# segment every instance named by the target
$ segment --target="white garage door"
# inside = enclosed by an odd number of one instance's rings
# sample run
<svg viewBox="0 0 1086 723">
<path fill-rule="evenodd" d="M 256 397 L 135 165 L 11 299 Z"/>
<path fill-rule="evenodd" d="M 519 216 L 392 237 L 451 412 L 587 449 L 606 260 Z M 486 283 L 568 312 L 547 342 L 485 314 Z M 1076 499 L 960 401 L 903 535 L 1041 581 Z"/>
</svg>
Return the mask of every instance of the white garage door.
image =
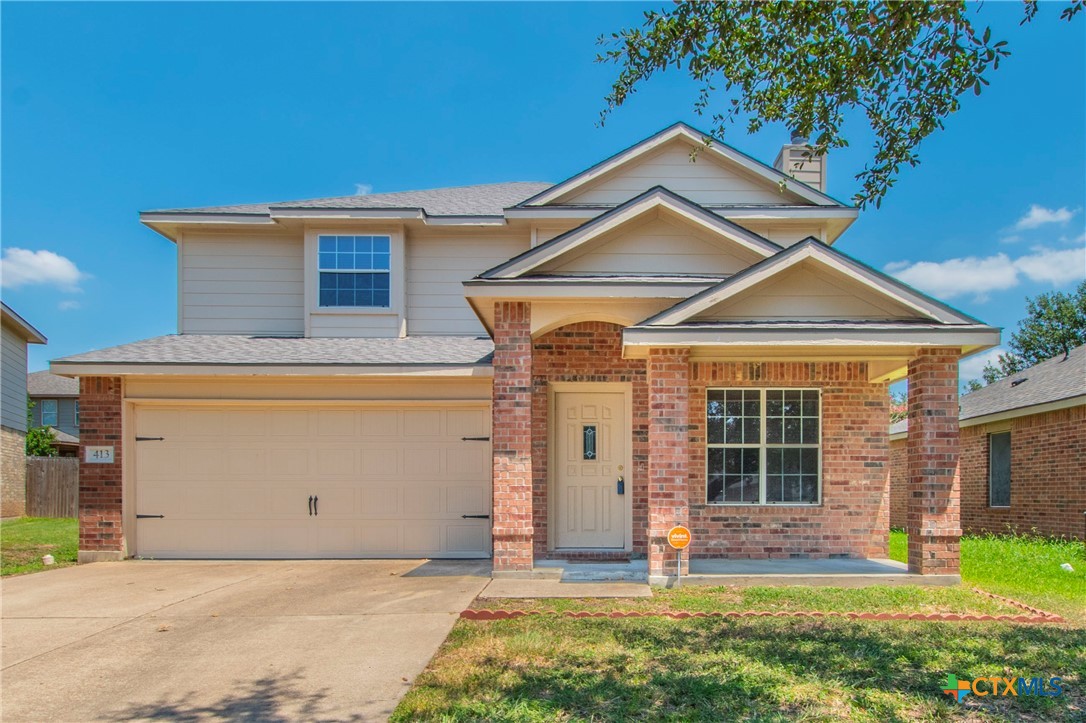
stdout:
<svg viewBox="0 0 1086 723">
<path fill-rule="evenodd" d="M 490 430 L 490 414 L 487 406 L 435 406 L 393 407 L 139 406 L 136 412 L 135 473 L 136 555 L 160 558 L 313 558 L 396 557 L 489 558 L 490 552 L 491 466 L 489 441 Z"/>
</svg>

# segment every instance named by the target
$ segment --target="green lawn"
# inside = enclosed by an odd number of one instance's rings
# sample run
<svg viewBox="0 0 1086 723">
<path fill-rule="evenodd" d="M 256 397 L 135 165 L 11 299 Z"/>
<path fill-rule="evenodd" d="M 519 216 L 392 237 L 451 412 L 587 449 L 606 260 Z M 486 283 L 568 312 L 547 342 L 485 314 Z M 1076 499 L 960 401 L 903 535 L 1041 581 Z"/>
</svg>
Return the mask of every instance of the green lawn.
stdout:
<svg viewBox="0 0 1086 723">
<path fill-rule="evenodd" d="M 1086 721 L 1086 559 L 1081 544 L 987 537 L 962 540 L 964 586 L 957 588 L 871 588 L 855 590 L 794 588 L 694 588 L 657 592 L 652 599 L 616 600 L 507 601 L 511 606 L 480 599 L 476 606 L 568 610 L 662 610 L 801 609 L 895 611 L 915 606 L 922 611 L 1000 611 L 1001 605 L 970 592 L 974 586 L 1064 615 L 1069 622 L 1059 625 L 784 619 L 574 619 L 543 616 L 491 622 L 459 621 L 440 651 L 394 713 L 393 719 L 525 721 L 580 720 L 943 721 Z M 984 676 L 1063 677 L 1061 697 L 967 697 L 961 704 L 940 693 L 948 673 L 967 680 Z M 891 557 L 903 560 L 905 536 L 896 532 L 891 539 Z M 1059 570 L 1060 562 L 1071 562 L 1076 573 Z"/>
<path fill-rule="evenodd" d="M 41 558 L 46 554 L 53 554 L 57 567 L 76 564 L 78 545 L 78 521 L 74 519 L 34 518 L 19 518 L 0 523 L 0 575 L 5 576 L 39 571 L 45 568 Z"/>
</svg>

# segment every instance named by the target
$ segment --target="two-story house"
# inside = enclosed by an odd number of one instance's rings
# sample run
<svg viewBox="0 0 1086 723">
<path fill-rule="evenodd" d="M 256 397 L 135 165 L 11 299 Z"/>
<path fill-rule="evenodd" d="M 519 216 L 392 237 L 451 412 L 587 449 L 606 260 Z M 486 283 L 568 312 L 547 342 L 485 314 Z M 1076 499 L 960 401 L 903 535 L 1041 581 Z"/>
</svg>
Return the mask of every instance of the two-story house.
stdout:
<svg viewBox="0 0 1086 723">
<path fill-rule="evenodd" d="M 27 344 L 47 344 L 45 336 L 4 302 L 0 302 L 0 385 L 0 516 L 22 516 L 26 509 L 26 438 L 28 418 L 27 409 Z"/>
<path fill-rule="evenodd" d="M 692 529 L 692 557 L 885 557 L 888 521 L 887 383 L 908 376 L 910 383 L 910 568 L 917 573 L 957 575 L 957 360 L 998 343 L 1000 333 L 833 248 L 859 212 L 825 193 L 824 158 L 803 162 L 804 143 L 787 144 L 772 167 L 678 123 L 560 183 L 511 183 L 285 202 L 145 212 L 140 220 L 178 247 L 178 333 L 56 360 L 52 371 L 81 378 L 82 444 L 110 449 L 81 463 L 81 557 L 85 560 L 125 557 L 492 557 L 495 574 L 528 572 L 537 558 L 647 558 L 651 579 L 664 582 L 675 565 L 664 538 L 674 524 Z"/>
<path fill-rule="evenodd" d="M 76 379 L 62 376 L 44 370 L 28 374 L 26 382 L 27 394 L 32 404 L 31 413 L 31 424 L 36 427 L 43 426 L 50 427 L 55 435 L 53 445 L 60 456 L 77 456 L 79 448 L 79 384 Z"/>
</svg>

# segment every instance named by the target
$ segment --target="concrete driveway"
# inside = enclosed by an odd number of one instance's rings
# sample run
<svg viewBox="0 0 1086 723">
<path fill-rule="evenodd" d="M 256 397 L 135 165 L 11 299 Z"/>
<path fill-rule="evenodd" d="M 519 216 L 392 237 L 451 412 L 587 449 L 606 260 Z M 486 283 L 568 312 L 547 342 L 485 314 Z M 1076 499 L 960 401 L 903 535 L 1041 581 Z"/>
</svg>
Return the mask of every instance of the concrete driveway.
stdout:
<svg viewBox="0 0 1086 723">
<path fill-rule="evenodd" d="M 384 720 L 445 639 L 458 615 L 488 582 L 489 561 L 266 561 L 246 562 L 132 561 L 94 564 L 5 579 L 2 584 L 2 719 L 6 721 L 175 720 Z"/>
</svg>

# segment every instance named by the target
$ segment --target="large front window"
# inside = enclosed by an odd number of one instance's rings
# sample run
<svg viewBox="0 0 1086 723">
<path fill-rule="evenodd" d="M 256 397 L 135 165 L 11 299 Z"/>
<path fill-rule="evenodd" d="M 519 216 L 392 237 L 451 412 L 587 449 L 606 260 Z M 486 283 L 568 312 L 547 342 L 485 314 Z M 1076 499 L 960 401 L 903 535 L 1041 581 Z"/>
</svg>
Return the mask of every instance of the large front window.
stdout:
<svg viewBox="0 0 1086 723">
<path fill-rule="evenodd" d="M 707 391 L 707 502 L 726 504 L 818 504 L 820 500 L 820 392 L 816 389 L 723 389 Z"/>
<path fill-rule="evenodd" d="M 390 308 L 390 236 L 320 235 L 318 239 L 319 307 L 345 307 Z"/>
</svg>

